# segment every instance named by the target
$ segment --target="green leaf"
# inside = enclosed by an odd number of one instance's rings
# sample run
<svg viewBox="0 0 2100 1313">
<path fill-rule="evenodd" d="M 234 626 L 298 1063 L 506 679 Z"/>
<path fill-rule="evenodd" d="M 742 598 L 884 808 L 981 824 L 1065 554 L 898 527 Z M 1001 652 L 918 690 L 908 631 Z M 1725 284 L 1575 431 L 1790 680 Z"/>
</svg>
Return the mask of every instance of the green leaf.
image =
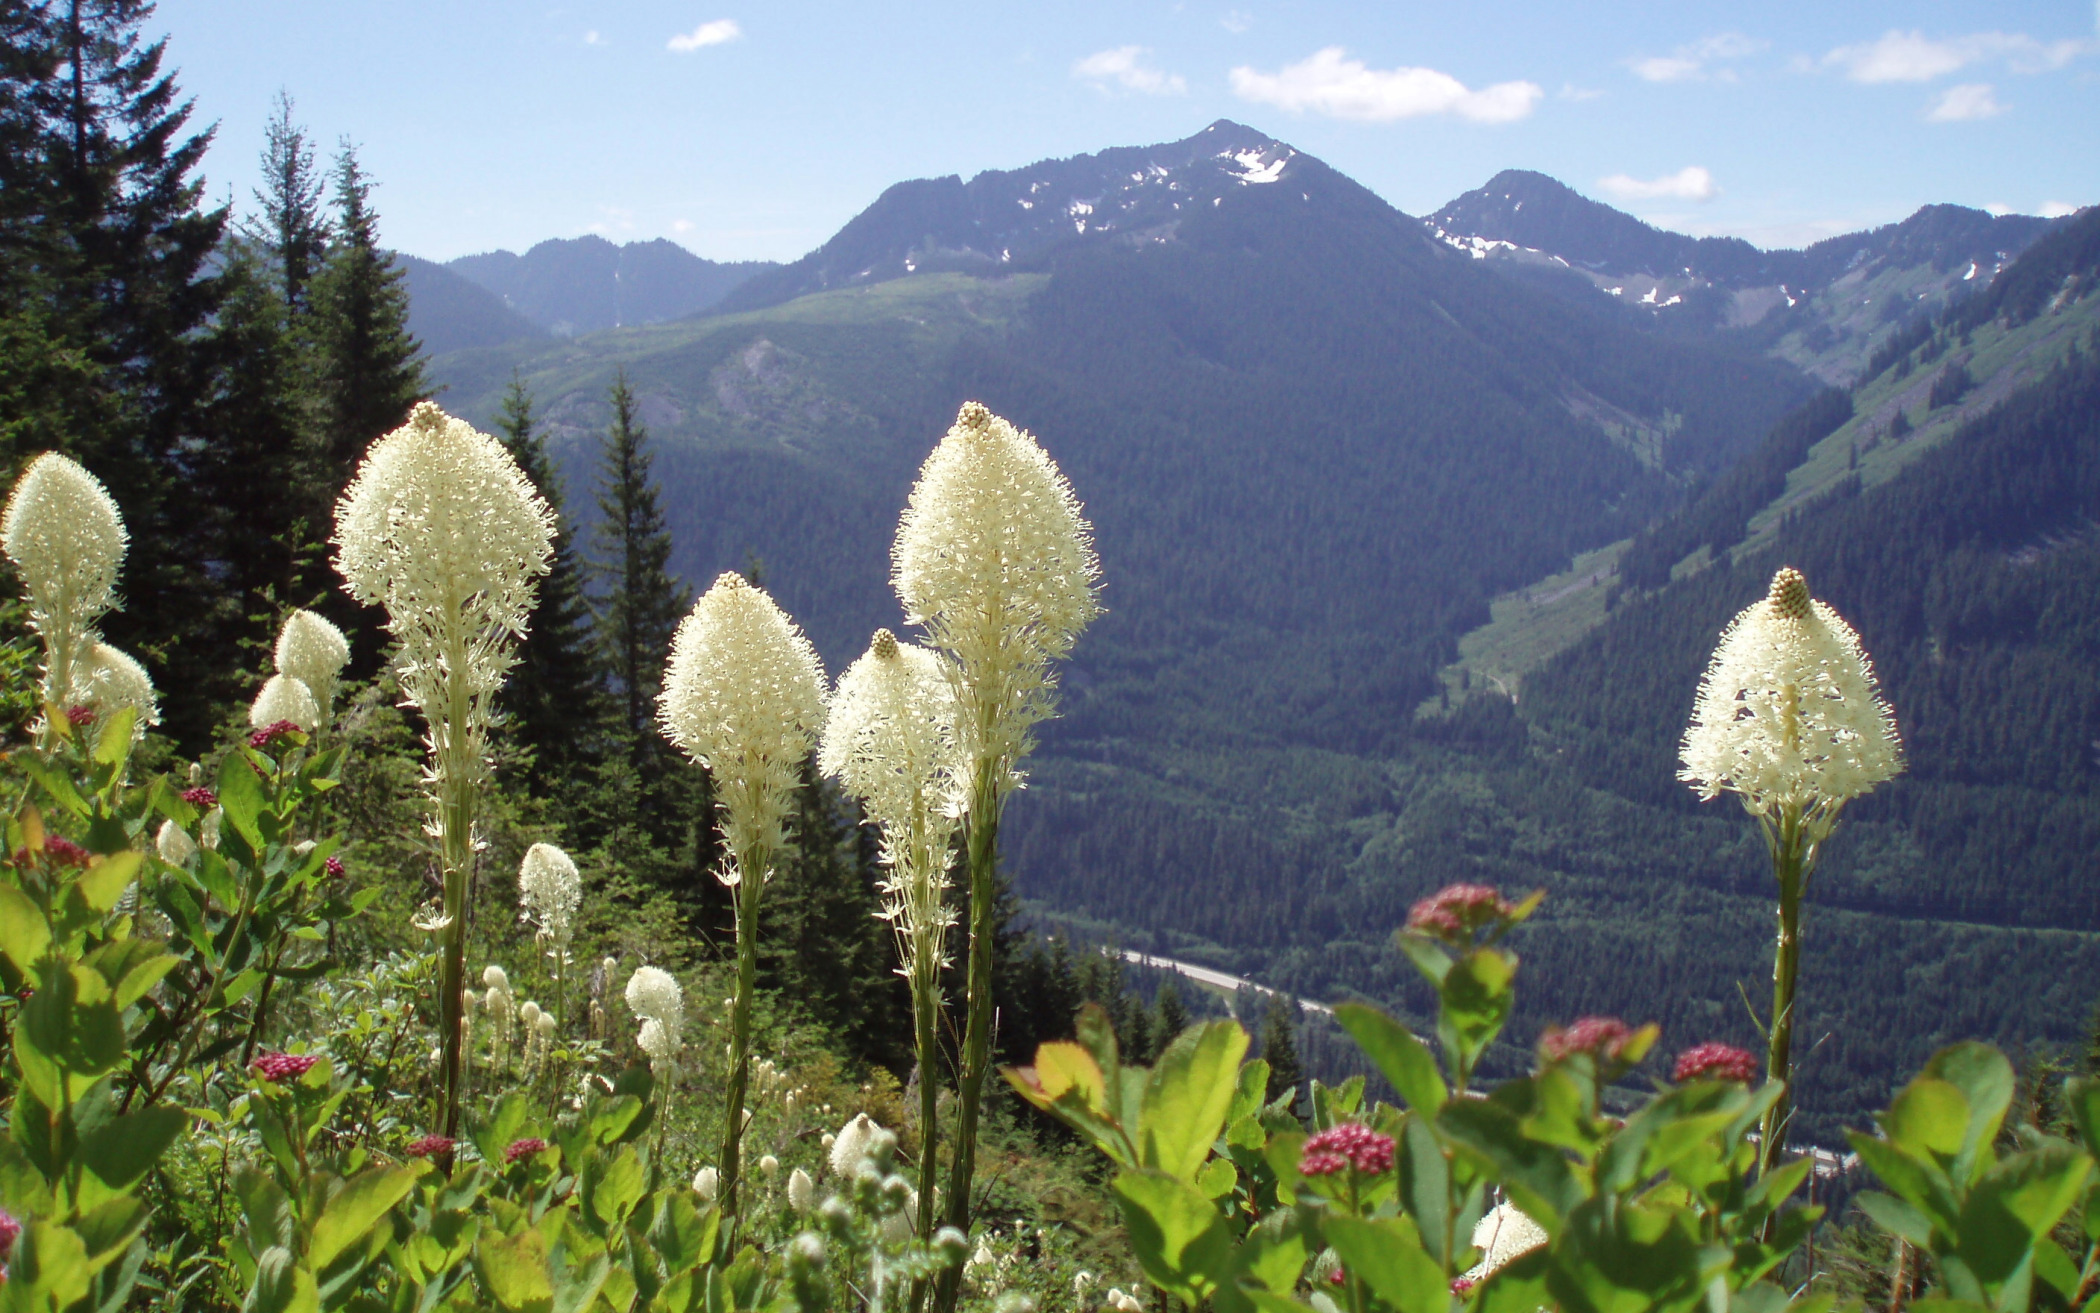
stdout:
<svg viewBox="0 0 2100 1313">
<path fill-rule="evenodd" d="M 1950 1237 L 1957 1234 L 1960 1209 L 1944 1173 L 1933 1165 L 1910 1156 L 1886 1140 L 1856 1132 L 1848 1132 L 1848 1137 L 1863 1164 L 1894 1192 L 1926 1216 L 1941 1233 Z"/>
<path fill-rule="evenodd" d="M 1293 1210 L 1277 1210 L 1253 1227 L 1235 1255 L 1234 1262 L 1235 1285 L 1252 1280 L 1273 1293 L 1287 1295 L 1293 1290 L 1311 1254 L 1303 1222 Z"/>
<path fill-rule="evenodd" d="M 1214 1207 L 1192 1186 L 1156 1170 L 1124 1171 L 1115 1179 L 1114 1188 L 1135 1255 L 1149 1280 L 1194 1308 L 1213 1295 L 1229 1276 L 1233 1247 L 1230 1229 Z"/>
<path fill-rule="evenodd" d="M 1587 1196 L 1585 1188 L 1575 1175 L 1562 1148 L 1528 1138 L 1509 1109 L 1492 1100 L 1452 1099 L 1436 1120 L 1447 1136 L 1497 1174 L 1517 1205 L 1550 1234 L 1557 1233 L 1562 1219 Z"/>
<path fill-rule="evenodd" d="M 1925 1214 L 1903 1200 L 1879 1192 L 1867 1191 L 1855 1196 L 1855 1202 L 1877 1225 L 1921 1249 L 1930 1249 L 1932 1241 L 1932 1226 Z"/>
<path fill-rule="evenodd" d="M 1451 1295 L 1441 1266 L 1423 1251 L 1415 1225 L 1405 1216 L 1372 1221 L 1346 1216 L 1328 1218 L 1324 1228 L 1325 1238 L 1334 1247 L 1347 1272 L 1361 1280 L 1383 1304 L 1402 1313 L 1448 1313 Z"/>
<path fill-rule="evenodd" d="M 1250 1039 L 1237 1022 L 1217 1020 L 1184 1031 L 1163 1053 L 1146 1082 L 1139 1139 L 1142 1166 L 1158 1168 L 1184 1181 L 1193 1180 L 1217 1140 L 1237 1088 L 1239 1067 Z"/>
<path fill-rule="evenodd" d="M 715 1249 L 721 1220 L 719 1209 L 700 1210 L 685 1191 L 675 1191 L 668 1194 L 649 1228 L 648 1237 L 663 1263 L 665 1271 L 674 1275 L 690 1270 L 711 1258 Z"/>
<path fill-rule="evenodd" d="M 45 1219 L 28 1219 L 9 1255 L 7 1286 L 0 1289 L 18 1309 L 67 1308 L 86 1296 L 94 1273 L 82 1238 L 71 1229 Z"/>
<path fill-rule="evenodd" d="M 226 822 L 246 843 L 249 849 L 259 860 L 265 848 L 259 820 L 266 803 L 262 781 L 243 753 L 230 751 L 222 760 L 219 773 L 217 794 Z"/>
<path fill-rule="evenodd" d="M 1942 1049 L 1929 1060 L 1921 1076 L 1945 1081 L 1959 1089 L 1968 1101 L 1969 1117 L 1963 1143 L 1949 1172 L 1954 1180 L 1964 1184 L 1975 1181 L 1989 1165 L 1988 1147 L 1995 1138 L 2012 1101 L 2016 1082 L 2010 1062 L 1996 1049 L 1983 1043 L 1961 1042 Z"/>
<path fill-rule="evenodd" d="M 350 1179 L 330 1201 L 314 1224 L 308 1259 L 314 1270 L 326 1270 L 342 1252 L 365 1237 L 376 1223 L 413 1190 L 419 1173 L 402 1167 L 374 1167 Z"/>
<path fill-rule="evenodd" d="M 123 762 L 129 757 L 133 744 L 133 732 L 138 713 L 136 707 L 124 706 L 106 717 L 102 724 L 92 756 L 95 763 L 106 766 L 114 766 Z"/>
<path fill-rule="evenodd" d="M 105 914 L 112 910 L 125 891 L 137 877 L 144 854 L 132 851 L 115 853 L 96 859 L 82 872 L 77 885 L 89 907 L 96 912 Z"/>
<path fill-rule="evenodd" d="M 548 1269 L 549 1247 L 546 1238 L 538 1228 L 528 1227 L 515 1236 L 503 1237 L 484 1231 L 474 1251 L 473 1265 L 484 1293 L 506 1313 L 540 1313 L 550 1307 L 554 1292 Z"/>
<path fill-rule="evenodd" d="M 1958 1252 L 1985 1286 L 1995 1286 L 2013 1277 L 2036 1242 L 2046 1236 L 2077 1198 L 2094 1164 L 2088 1155 L 2065 1142 L 2057 1141 L 2013 1156 L 1988 1168 L 1968 1194 L 1960 1218 Z"/>
<path fill-rule="evenodd" d="M 0 883 L 0 949 L 21 973 L 32 981 L 36 981 L 36 965 L 43 956 L 50 942 L 49 928 L 43 915 L 29 897 L 11 884 Z"/>
<path fill-rule="evenodd" d="M 1878 1118 L 1889 1141 L 1916 1158 L 1931 1154 L 1944 1164 L 1961 1150 L 1969 1121 L 1970 1107 L 1962 1092 L 1952 1084 L 1920 1075 L 1899 1091 L 1886 1111 Z"/>
<path fill-rule="evenodd" d="M 1238 1171 L 1230 1159 L 1216 1158 L 1207 1162 L 1196 1174 L 1195 1181 L 1198 1190 L 1207 1198 L 1213 1200 L 1221 1199 L 1230 1194 L 1238 1184 Z"/>
<path fill-rule="evenodd" d="M 1240 1070 L 1232 1103 L 1227 1116 L 1228 1126 L 1258 1115 L 1265 1103 L 1270 1066 L 1265 1059 L 1257 1058 L 1244 1064 Z"/>
<path fill-rule="evenodd" d="M 615 1155 L 599 1155 L 587 1164 L 584 1173 L 585 1205 L 593 1215 L 612 1228 L 622 1227 L 642 1195 L 645 1185 L 645 1172 L 634 1149 L 628 1146 Z"/>
<path fill-rule="evenodd" d="M 268 1248 L 258 1260 L 256 1277 L 242 1313 L 320 1313 L 319 1297 L 312 1271 L 297 1264 L 290 1250 L 281 1245 Z"/>
<path fill-rule="evenodd" d="M 1514 1000 L 1513 984 L 1517 968 L 1516 957 L 1496 948 L 1479 948 L 1456 961 L 1440 987 L 1441 1010 L 1438 1027 L 1471 1064 L 1506 1025 Z"/>
<path fill-rule="evenodd" d="M 1398 1138 L 1396 1158 L 1401 1200 L 1416 1221 L 1424 1248 L 1444 1262 L 1452 1258 L 1453 1237 L 1449 1234 L 1450 1190 L 1450 1166 L 1432 1129 L 1423 1117 L 1409 1117 Z"/>
<path fill-rule="evenodd" d="M 79 1150 L 84 1165 L 111 1189 L 127 1190 L 151 1168 L 166 1149 L 186 1131 L 190 1119 L 184 1111 L 161 1105 L 112 1118 L 91 1129 L 84 1127 Z"/>
<path fill-rule="evenodd" d="M 1375 1007 L 1359 1003 L 1339 1004 L 1334 1015 L 1410 1107 L 1431 1117 L 1448 1100 L 1448 1090 L 1433 1055 L 1407 1027 Z"/>
</svg>

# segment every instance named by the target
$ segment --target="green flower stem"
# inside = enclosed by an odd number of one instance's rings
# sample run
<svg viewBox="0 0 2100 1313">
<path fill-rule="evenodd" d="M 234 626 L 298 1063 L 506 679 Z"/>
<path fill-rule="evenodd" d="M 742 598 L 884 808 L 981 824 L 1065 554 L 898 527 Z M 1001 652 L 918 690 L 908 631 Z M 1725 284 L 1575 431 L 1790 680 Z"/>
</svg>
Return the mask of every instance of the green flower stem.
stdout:
<svg viewBox="0 0 2100 1313">
<path fill-rule="evenodd" d="M 992 975 L 995 922 L 997 833 L 1001 798 L 995 761 L 978 764 L 966 826 L 970 888 L 970 927 L 967 983 L 968 1017 L 958 1080 L 958 1102 L 946 1214 L 947 1223 L 969 1235 L 976 1138 L 982 1093 L 989 1064 L 993 1018 Z M 936 1306 L 940 1313 L 952 1313 L 960 1288 L 960 1266 L 943 1270 L 938 1283 Z"/>
<path fill-rule="evenodd" d="M 439 1010 L 441 1037 L 440 1084 L 443 1102 L 440 1134 L 452 1139 L 459 1139 L 465 1078 L 464 1025 L 465 949 L 468 892 L 473 856 L 472 834 L 477 800 L 474 773 L 480 764 L 473 759 L 465 644 L 455 632 L 449 655 L 452 672 L 447 724 L 433 729 L 440 759 L 439 795 L 444 924 L 439 977 Z"/>
<path fill-rule="evenodd" d="M 1760 1126 L 1759 1177 L 1774 1170 L 1782 1161 L 1793 1102 L 1793 1042 L 1801 945 L 1801 914 L 1805 892 L 1821 843 L 1835 817 L 1806 814 L 1800 805 L 1788 805 L 1761 819 L 1779 891 L 1773 984 L 1773 1008 L 1768 1028 L 1768 1077 L 1785 1083 L 1786 1088 L 1764 1115 Z"/>
<path fill-rule="evenodd" d="M 732 1005 L 732 1048 L 720 1165 L 723 1213 L 735 1223 L 738 1213 L 742 1137 L 750 1066 L 751 1007 L 756 985 L 759 904 L 772 856 L 766 850 L 755 848 L 737 856 L 740 879 L 735 895 L 738 966 L 737 986 Z"/>
<path fill-rule="evenodd" d="M 934 932 L 932 927 L 917 927 L 913 931 L 911 990 L 913 995 L 916 1061 L 918 1066 L 920 1138 L 916 1230 L 920 1240 L 930 1240 L 935 1228 L 938 1163 L 937 1145 L 939 1084 L 937 1074 L 940 958 L 932 942 Z M 929 1285 L 922 1276 L 913 1280 L 907 1306 L 915 1313 L 922 1309 Z"/>
</svg>

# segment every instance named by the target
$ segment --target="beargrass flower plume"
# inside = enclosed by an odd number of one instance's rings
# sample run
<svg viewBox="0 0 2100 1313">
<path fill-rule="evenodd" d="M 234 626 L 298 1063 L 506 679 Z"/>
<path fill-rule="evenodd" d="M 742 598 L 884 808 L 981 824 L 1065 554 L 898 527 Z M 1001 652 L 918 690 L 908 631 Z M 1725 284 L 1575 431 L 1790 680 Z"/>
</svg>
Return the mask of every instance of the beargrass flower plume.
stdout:
<svg viewBox="0 0 2100 1313">
<path fill-rule="evenodd" d="M 676 979 L 663 969 L 647 965 L 636 968 L 624 989 L 627 1007 L 642 1023 L 639 1040 L 641 1046 L 653 1059 L 666 1060 L 674 1056 L 681 1046 L 684 1011 L 682 989 Z"/>
<path fill-rule="evenodd" d="M 723 1149 L 719 1158 L 724 1213 L 737 1218 L 741 1170 L 740 1147 L 750 1070 L 750 1008 L 756 987 L 758 918 L 764 885 L 783 839 L 782 823 L 825 721 L 824 678 L 814 647 L 765 592 L 734 573 L 725 573 L 699 598 L 674 635 L 659 703 L 659 722 L 668 741 L 710 771 L 728 857 L 718 878 L 733 888 L 739 976 L 731 1002 L 730 1073 L 726 1092 Z"/>
<path fill-rule="evenodd" d="M 965 786 L 972 918 L 967 976 L 968 1014 L 958 1069 L 958 1105 L 946 1221 L 968 1231 L 978 1114 L 990 1059 L 993 911 L 996 899 L 996 832 L 1004 800 L 1021 781 L 1020 762 L 1031 746 L 1033 727 L 1055 712 L 1054 661 L 1069 655 L 1079 633 L 1098 615 L 1098 564 L 1088 523 L 1069 483 L 1034 438 L 972 401 L 924 463 L 899 525 L 892 552 L 893 582 L 909 621 L 953 661 Z M 954 1309 L 960 1277 L 953 1269 L 940 1277 L 937 1306 L 944 1313 Z"/>
<path fill-rule="evenodd" d="M 425 778 L 434 806 L 429 830 L 439 843 L 443 878 L 442 915 L 428 922 L 443 935 L 439 986 L 444 1135 L 458 1135 L 463 1081 L 462 1044 L 465 914 L 492 706 L 527 626 L 538 578 L 549 570 L 556 518 L 500 442 L 426 402 L 415 406 L 406 424 L 374 442 L 336 509 L 336 566 L 353 598 L 386 608 L 388 630 L 398 642 L 394 664 L 404 703 L 423 712 L 429 760 Z"/>
<path fill-rule="evenodd" d="M 0 521 L 0 545 L 18 570 L 29 607 L 29 619 L 44 644 L 43 701 L 63 706 L 80 676 L 77 668 L 96 641 L 96 622 L 116 604 L 115 587 L 128 539 L 118 508 L 102 484 L 73 460 L 57 452 L 46 452 L 32 461 L 16 483 Z"/>
<path fill-rule="evenodd" d="M 1479 1263 L 1458 1279 L 1469 1287 L 1484 1280 L 1515 1259 L 1548 1243 L 1549 1237 L 1535 1221 L 1514 1206 L 1505 1202 L 1488 1211 L 1476 1225 L 1471 1238 L 1472 1247 L 1482 1250 L 1483 1256 Z"/>
<path fill-rule="evenodd" d="M 1802 905 L 1816 862 L 1846 803 L 1903 771 L 1902 744 L 1892 711 L 1880 695 L 1869 660 L 1856 633 L 1834 609 L 1812 597 L 1803 574 L 1789 566 L 1774 574 L 1767 596 L 1740 612 L 1722 634 L 1702 683 L 1682 745 L 1680 777 L 1707 799 L 1734 792 L 1761 825 L 1779 889 L 1772 1014 L 1766 1020 L 1768 1078 L 1791 1084 L 1793 1035 L 1800 958 Z M 1760 1128 L 1761 1174 L 1775 1169 L 1784 1153 L 1792 1101 L 1788 1089 L 1765 1111 Z"/>
<path fill-rule="evenodd" d="M 341 672 L 351 656 L 348 641 L 338 628 L 324 617 L 306 609 L 293 609 L 284 619 L 275 645 L 274 660 L 278 672 L 305 685 L 317 704 L 321 719 L 325 721 L 330 715 Z"/>
<path fill-rule="evenodd" d="M 89 706 L 99 715 L 106 716 L 128 708 L 136 713 L 133 728 L 134 739 L 142 738 L 148 728 L 159 724 L 157 694 L 149 675 L 142 665 L 128 654 L 108 643 L 96 641 L 88 649 L 83 660 L 75 664 L 75 681 L 68 703 Z"/>
<path fill-rule="evenodd" d="M 249 720 L 252 727 L 259 730 L 281 723 L 289 723 L 310 734 L 318 726 L 322 713 L 317 701 L 310 689 L 302 680 L 280 673 L 267 679 L 250 707 Z"/>
<path fill-rule="evenodd" d="M 902 973 L 912 986 L 922 1134 L 930 1139 L 937 1124 L 940 973 L 947 965 L 944 940 L 957 915 L 946 898 L 952 839 L 966 802 L 954 680 L 945 656 L 897 639 L 886 629 L 877 631 L 867 652 L 847 669 L 834 692 L 818 765 L 823 774 L 836 777 L 879 827 L 886 875 L 881 916 L 891 924 L 899 940 Z M 919 1234 L 932 1232 L 934 1155 L 921 1152 Z"/>
</svg>

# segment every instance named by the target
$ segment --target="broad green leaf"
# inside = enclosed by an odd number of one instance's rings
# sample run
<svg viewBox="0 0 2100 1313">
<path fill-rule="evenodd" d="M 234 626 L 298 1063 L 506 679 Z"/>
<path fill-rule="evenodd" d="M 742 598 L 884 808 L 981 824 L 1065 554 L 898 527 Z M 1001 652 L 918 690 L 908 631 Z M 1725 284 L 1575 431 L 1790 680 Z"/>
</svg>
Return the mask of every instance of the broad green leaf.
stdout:
<svg viewBox="0 0 2100 1313">
<path fill-rule="evenodd" d="M 1266 1060 L 1257 1058 L 1243 1065 L 1240 1071 L 1231 1107 L 1227 1117 L 1228 1125 L 1236 1124 L 1243 1119 L 1257 1116 L 1264 1105 L 1270 1068 Z"/>
<path fill-rule="evenodd" d="M 1039 1045 L 1036 1056 L 1034 1087 L 1044 1101 L 1039 1107 L 1056 1101 L 1069 1092 L 1076 1094 L 1087 1107 L 1105 1113 L 1107 1109 L 1107 1092 L 1102 1070 L 1091 1054 L 1076 1042 L 1056 1041 Z"/>
<path fill-rule="evenodd" d="M 244 840 L 252 853 L 259 859 L 265 848 L 259 821 L 266 802 L 261 779 L 242 752 L 229 752 L 222 760 L 218 777 L 217 795 L 227 824 Z M 222 843 L 225 831 L 222 826 Z"/>
<path fill-rule="evenodd" d="M 1879 1120 L 1889 1140 L 1913 1156 L 1921 1157 L 1930 1152 L 1944 1164 L 1962 1149 L 1971 1110 L 1961 1091 L 1948 1082 L 1920 1076 L 1899 1091 Z"/>
<path fill-rule="evenodd" d="M 9 1255 L 7 1286 L 1 1292 L 13 1299 L 13 1307 L 22 1309 L 67 1308 L 86 1296 L 94 1273 L 82 1238 L 69 1228 L 46 1219 L 29 1219 Z"/>
<path fill-rule="evenodd" d="M 1959 1089 L 1968 1102 L 1969 1118 L 1963 1142 L 1949 1174 L 1957 1183 L 1972 1183 L 1989 1165 L 1988 1147 L 1998 1132 L 2014 1095 L 2015 1079 L 2011 1064 L 1998 1050 L 1986 1044 L 1968 1041 L 1944 1047 L 1929 1060 L 1921 1076 L 1945 1081 Z"/>
<path fill-rule="evenodd" d="M 1969 1193 L 1961 1213 L 1958 1252 L 1981 1281 L 1991 1287 L 2010 1279 L 2036 1241 L 2044 1238 L 2077 1198 L 2094 1164 L 2089 1155 L 2059 1140 L 2013 1156 L 1987 1169 Z"/>
<path fill-rule="evenodd" d="M 1587 1196 L 1585 1186 L 1577 1179 L 1564 1152 L 1559 1147 L 1527 1138 L 1511 1111 L 1491 1100 L 1455 1099 L 1446 1104 L 1437 1121 L 1447 1136 L 1496 1174 L 1519 1207 L 1551 1235 L 1557 1233 L 1562 1219 Z"/>
<path fill-rule="evenodd" d="M 1912 1157 L 1885 1140 L 1857 1132 L 1848 1132 L 1848 1137 L 1863 1164 L 1897 1195 L 1925 1215 L 1938 1230 L 1951 1237 L 1958 1232 L 1959 1205 L 1943 1172 L 1935 1166 Z"/>
<path fill-rule="evenodd" d="M 115 853 L 95 859 L 80 875 L 78 886 L 89 907 L 100 914 L 112 910 L 125 891 L 136 878 L 143 860 L 143 854 L 134 851 Z"/>
<path fill-rule="evenodd" d="M 600 1290 L 605 1286 L 611 1267 L 610 1256 L 602 1251 L 585 1261 L 575 1261 L 557 1247 L 551 1267 L 554 1279 L 552 1313 L 581 1313 L 597 1300 Z"/>
<path fill-rule="evenodd" d="M 32 900 L 12 884 L 0 883 L 0 948 L 17 969 L 33 982 L 37 980 L 36 968 L 50 942 L 49 929 L 44 917 Z"/>
<path fill-rule="evenodd" d="M 1921 1249 L 1929 1249 L 1932 1242 L 1932 1226 L 1926 1215 L 1904 1200 L 1875 1191 L 1867 1191 L 1855 1196 L 1855 1202 L 1877 1225 Z"/>
<path fill-rule="evenodd" d="M 376 1223 L 414 1188 L 418 1173 L 402 1167 L 374 1167 L 352 1178 L 330 1201 L 314 1224 L 308 1258 L 313 1269 L 324 1270 L 346 1249 L 365 1237 Z"/>
<path fill-rule="evenodd" d="M 648 1238 L 662 1261 L 665 1271 L 674 1275 L 690 1270 L 712 1257 L 720 1225 L 720 1210 L 710 1208 L 703 1213 L 684 1191 L 669 1192 L 663 1207 L 659 1208 L 648 1232 Z"/>
<path fill-rule="evenodd" d="M 506 1313 L 529 1313 L 536 1305 L 544 1309 L 550 1304 L 554 1293 L 548 1270 L 549 1245 L 540 1229 L 529 1227 L 512 1237 L 497 1236 L 485 1230 L 475 1248 L 472 1262 L 484 1293 Z"/>
<path fill-rule="evenodd" d="M 243 1308 L 243 1313 L 320 1313 L 318 1291 L 311 1271 L 298 1264 L 288 1247 L 271 1246 L 259 1257 L 255 1279 Z"/>
<path fill-rule="evenodd" d="M 1253 1227 L 1234 1257 L 1235 1284 L 1250 1280 L 1277 1294 L 1290 1294 L 1312 1255 L 1302 1221 L 1294 1211 L 1278 1210 Z"/>
<path fill-rule="evenodd" d="M 642 1195 L 645 1185 L 645 1173 L 635 1151 L 629 1146 L 612 1155 L 599 1155 L 587 1165 L 585 1172 L 587 1206 L 593 1214 L 610 1227 L 622 1226 Z"/>
<path fill-rule="evenodd" d="M 1397 1162 L 1401 1203 L 1414 1218 L 1424 1247 L 1442 1262 L 1450 1260 L 1453 1240 L 1448 1228 L 1450 1206 L 1450 1166 L 1432 1129 L 1422 1116 L 1410 1116 L 1397 1139 Z"/>
<path fill-rule="evenodd" d="M 1327 1240 L 1334 1247 L 1346 1271 L 1364 1282 L 1381 1303 L 1402 1313 L 1448 1313 L 1451 1294 L 1441 1266 L 1423 1251 L 1414 1223 L 1404 1216 L 1373 1221 L 1338 1215 L 1327 1220 L 1323 1231 Z"/>
<path fill-rule="evenodd" d="M 1236 1090 L 1239 1067 L 1250 1039 L 1237 1022 L 1218 1020 L 1186 1030 L 1167 1047 L 1146 1082 L 1139 1140 L 1142 1165 L 1158 1168 L 1183 1181 L 1193 1180 L 1217 1140 Z"/>
<path fill-rule="evenodd" d="M 85 1166 L 112 1189 L 126 1190 L 149 1170 L 168 1147 L 185 1132 L 190 1119 L 181 1109 L 159 1106 L 111 1118 L 90 1130 L 84 1128 L 79 1150 Z"/>
<path fill-rule="evenodd" d="M 1190 1185 L 1156 1170 L 1122 1171 L 1113 1184 L 1133 1250 L 1148 1279 L 1193 1307 L 1210 1298 L 1230 1275 L 1233 1244 L 1230 1229 L 1211 1203 Z"/>
<path fill-rule="evenodd" d="M 1517 966 L 1516 957 L 1496 948 L 1480 948 L 1457 960 L 1440 986 L 1440 1031 L 1446 1031 L 1470 1064 L 1506 1025 L 1514 1000 L 1513 984 Z"/>
<path fill-rule="evenodd" d="M 1217 1200 L 1231 1194 L 1238 1183 L 1238 1172 L 1233 1162 L 1228 1159 L 1217 1158 L 1206 1162 L 1196 1175 L 1195 1183 L 1199 1191 L 1208 1199 Z"/>
<path fill-rule="evenodd" d="M 104 719 L 91 757 L 97 764 L 108 766 L 118 765 L 129 757 L 133 744 L 133 731 L 138 713 L 136 707 L 124 706 Z"/>
<path fill-rule="evenodd" d="M 1432 1053 L 1406 1026 L 1374 1007 L 1359 1003 L 1346 1003 L 1335 1008 L 1335 1019 L 1347 1030 L 1411 1109 L 1433 1116 L 1448 1098 L 1448 1090 Z"/>
</svg>

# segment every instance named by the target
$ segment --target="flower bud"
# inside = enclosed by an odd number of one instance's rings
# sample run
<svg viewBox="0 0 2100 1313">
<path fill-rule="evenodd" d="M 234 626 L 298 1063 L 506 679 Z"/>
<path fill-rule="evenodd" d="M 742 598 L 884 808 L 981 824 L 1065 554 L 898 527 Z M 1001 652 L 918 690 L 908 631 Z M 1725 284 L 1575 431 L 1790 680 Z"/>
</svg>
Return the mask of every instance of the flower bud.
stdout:
<svg viewBox="0 0 2100 1313">
<path fill-rule="evenodd" d="M 787 1190 L 789 1205 L 796 1213 L 805 1213 L 809 1211 L 814 1201 L 814 1181 L 807 1171 L 798 1167 L 790 1174 Z"/>
</svg>

